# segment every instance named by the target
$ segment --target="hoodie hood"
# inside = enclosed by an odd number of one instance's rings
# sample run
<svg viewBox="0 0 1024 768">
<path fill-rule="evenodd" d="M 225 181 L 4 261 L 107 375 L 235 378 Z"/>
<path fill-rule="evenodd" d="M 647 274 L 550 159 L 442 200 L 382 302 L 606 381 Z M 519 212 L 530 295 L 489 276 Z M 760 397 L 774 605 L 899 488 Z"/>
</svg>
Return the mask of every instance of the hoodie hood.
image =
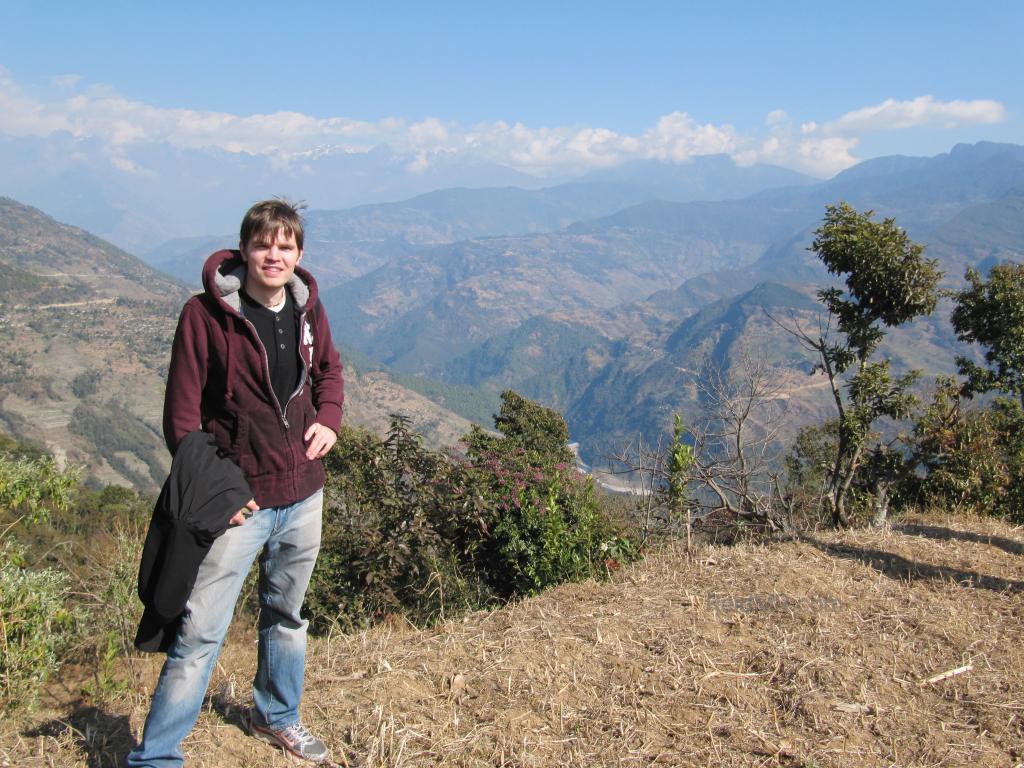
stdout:
<svg viewBox="0 0 1024 768">
<path fill-rule="evenodd" d="M 242 319 L 240 292 L 245 283 L 247 267 L 238 250 L 221 250 L 211 255 L 205 263 L 203 271 L 203 283 L 206 295 L 216 303 L 227 315 Z M 286 285 L 292 297 L 296 310 L 304 313 L 315 306 L 317 301 L 317 290 L 315 281 L 308 272 L 296 266 L 294 274 Z M 235 396 L 235 368 L 231 364 L 231 359 L 239 342 L 235 339 L 239 328 L 231 328 L 226 334 L 225 367 L 226 371 L 225 396 L 229 401 Z"/>
<path fill-rule="evenodd" d="M 202 280 L 206 294 L 237 315 L 241 313 L 241 302 L 240 291 L 245 282 L 247 271 L 247 267 L 238 250 L 222 250 L 214 253 L 206 261 L 203 269 Z M 296 265 L 294 273 L 286 286 L 290 293 L 296 308 L 301 311 L 309 309 L 316 303 L 318 296 L 316 284 L 310 273 Z"/>
</svg>

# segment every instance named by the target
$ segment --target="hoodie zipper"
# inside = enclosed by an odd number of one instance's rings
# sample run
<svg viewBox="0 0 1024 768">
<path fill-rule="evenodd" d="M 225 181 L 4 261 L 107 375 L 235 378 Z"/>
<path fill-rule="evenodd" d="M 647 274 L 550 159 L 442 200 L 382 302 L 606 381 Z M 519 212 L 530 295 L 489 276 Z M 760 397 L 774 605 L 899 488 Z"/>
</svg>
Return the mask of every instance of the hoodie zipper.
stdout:
<svg viewBox="0 0 1024 768">
<path fill-rule="evenodd" d="M 304 336 L 303 329 L 305 324 L 306 312 L 304 309 L 300 314 L 298 320 L 298 352 L 300 361 L 301 369 L 300 379 L 295 389 L 289 397 L 284 406 L 282 413 L 282 420 L 286 428 L 288 428 L 288 422 L 285 416 L 287 409 L 291 402 L 302 390 L 307 380 L 307 365 L 302 355 L 302 349 Z M 269 361 L 267 363 L 268 378 L 269 380 Z M 266 358 L 266 352 L 264 348 L 264 354 Z M 310 360 L 310 366 L 313 360 Z"/>
<path fill-rule="evenodd" d="M 254 325 L 240 313 L 237 315 L 243 320 L 256 342 L 262 356 L 264 380 L 273 401 L 276 406 L 280 420 L 285 430 L 290 429 L 290 423 L 286 416 L 286 410 L 291 401 L 302 389 L 305 384 L 307 375 L 307 367 L 301 353 L 301 335 L 299 339 L 299 355 L 301 366 L 300 380 L 296 388 L 286 402 L 283 409 L 274 391 L 269 369 L 269 358 L 265 348 Z M 305 320 L 306 312 L 302 311 L 299 318 L 299 328 L 301 328 Z"/>
</svg>

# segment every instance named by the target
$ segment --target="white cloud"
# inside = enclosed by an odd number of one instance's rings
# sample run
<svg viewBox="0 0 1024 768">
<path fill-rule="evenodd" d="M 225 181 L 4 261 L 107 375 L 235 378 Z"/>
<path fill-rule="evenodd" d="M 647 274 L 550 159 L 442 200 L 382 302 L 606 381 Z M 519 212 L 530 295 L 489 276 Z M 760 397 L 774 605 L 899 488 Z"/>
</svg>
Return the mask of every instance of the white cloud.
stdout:
<svg viewBox="0 0 1024 768">
<path fill-rule="evenodd" d="M 1006 119 L 1006 111 L 1001 103 L 990 100 L 970 100 L 938 101 L 932 96 L 923 96 L 910 100 L 900 101 L 889 99 L 879 104 L 851 111 L 833 120 L 824 122 L 808 121 L 801 124 L 797 133 L 786 114 L 780 110 L 770 113 L 765 120 L 771 135 L 762 141 L 756 153 L 759 159 L 819 175 L 831 175 L 857 163 L 859 159 L 853 154 L 862 136 L 872 133 L 899 131 L 928 126 L 938 126 L 949 129 L 966 125 L 998 123 Z"/>
<path fill-rule="evenodd" d="M 652 159 L 666 160 L 681 162 L 697 155 L 726 153 L 731 154 L 737 151 L 739 144 L 733 129 L 730 125 L 717 126 L 706 124 L 699 124 L 685 113 L 676 112 L 660 118 L 654 129 L 646 130 L 641 138 L 641 144 L 645 146 L 645 156 Z"/>
<path fill-rule="evenodd" d="M 147 142 L 165 142 L 180 148 L 217 148 L 231 152 L 270 156 L 276 164 L 298 167 L 317 154 L 333 152 L 361 153 L 384 144 L 403 157 L 408 171 L 423 172 L 440 158 L 465 157 L 499 164 L 543 176 L 610 167 L 635 158 L 682 162 L 698 155 L 725 153 L 744 165 L 767 161 L 818 175 L 830 175 L 858 162 L 853 153 L 863 134 L 931 126 L 953 127 L 1006 120 L 1006 109 L 997 101 L 985 100 L 941 102 L 930 95 L 904 101 L 891 100 L 852 111 L 828 122 L 806 121 L 797 128 L 784 109 L 770 111 L 760 132 L 740 134 L 729 124 L 702 123 L 685 112 L 675 111 L 660 118 L 655 125 L 637 134 L 625 134 L 607 128 L 582 126 L 534 127 L 501 121 L 465 126 L 431 117 L 413 123 L 393 116 L 372 122 L 342 117 L 316 118 L 296 112 L 244 115 L 222 112 L 162 108 L 124 98 L 106 85 L 82 87 L 77 74 L 51 77 L 57 95 L 41 96 L 22 88 L 0 67 L 0 133 L 17 136 L 44 136 L 60 131 L 101 141 L 120 167 L 143 173 L 124 157 L 127 147 Z"/>
<path fill-rule="evenodd" d="M 945 102 L 939 101 L 932 96 L 927 95 L 906 101 L 886 100 L 880 104 L 863 108 L 846 113 L 836 120 L 827 123 L 822 126 L 822 131 L 829 135 L 857 135 L 867 133 L 900 130 L 929 125 L 939 125 L 945 128 L 953 128 L 965 125 L 998 123 L 1006 119 L 1006 110 L 999 102 L 991 100 L 957 100 Z"/>
<path fill-rule="evenodd" d="M 49 109 L 42 103 L 26 95 L 11 78 L 5 69 L 0 68 L 0 132 L 16 136 L 47 135 L 54 132 L 68 129 L 67 119 L 59 112 Z"/>
</svg>

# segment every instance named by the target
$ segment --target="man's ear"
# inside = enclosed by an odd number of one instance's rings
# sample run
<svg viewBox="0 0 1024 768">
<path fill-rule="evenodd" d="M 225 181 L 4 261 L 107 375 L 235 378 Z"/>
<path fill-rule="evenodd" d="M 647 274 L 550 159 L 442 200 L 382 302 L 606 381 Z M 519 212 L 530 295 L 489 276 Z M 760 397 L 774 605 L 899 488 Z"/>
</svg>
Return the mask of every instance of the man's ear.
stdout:
<svg viewBox="0 0 1024 768">
<path fill-rule="evenodd" d="M 304 252 L 304 250 L 300 249 L 296 260 L 296 264 L 298 264 L 301 260 L 303 256 Z"/>
<path fill-rule="evenodd" d="M 247 255 L 245 251 L 245 245 L 239 240 L 239 249 L 243 262 L 247 262 Z"/>
</svg>

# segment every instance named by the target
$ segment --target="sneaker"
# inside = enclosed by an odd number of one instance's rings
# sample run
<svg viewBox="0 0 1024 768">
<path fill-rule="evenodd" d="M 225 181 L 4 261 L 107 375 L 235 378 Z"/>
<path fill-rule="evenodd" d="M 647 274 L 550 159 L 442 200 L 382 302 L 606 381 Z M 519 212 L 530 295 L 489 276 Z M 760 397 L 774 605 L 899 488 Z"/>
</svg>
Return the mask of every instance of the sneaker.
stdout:
<svg viewBox="0 0 1024 768">
<path fill-rule="evenodd" d="M 313 735 L 300 723 L 287 726 L 279 730 L 273 729 L 268 726 L 258 723 L 255 714 L 250 710 L 249 723 L 249 731 L 252 736 L 282 748 L 290 754 L 300 759 L 316 763 L 324 762 L 328 759 L 329 753 L 325 744 L 319 739 Z"/>
</svg>

